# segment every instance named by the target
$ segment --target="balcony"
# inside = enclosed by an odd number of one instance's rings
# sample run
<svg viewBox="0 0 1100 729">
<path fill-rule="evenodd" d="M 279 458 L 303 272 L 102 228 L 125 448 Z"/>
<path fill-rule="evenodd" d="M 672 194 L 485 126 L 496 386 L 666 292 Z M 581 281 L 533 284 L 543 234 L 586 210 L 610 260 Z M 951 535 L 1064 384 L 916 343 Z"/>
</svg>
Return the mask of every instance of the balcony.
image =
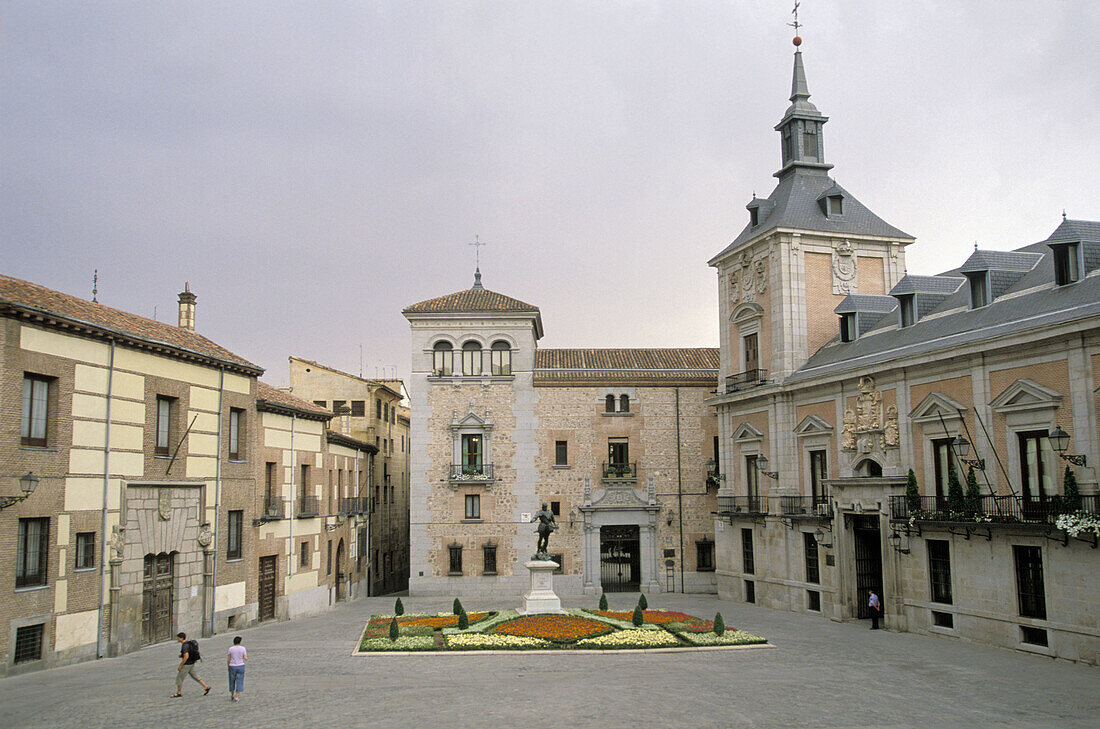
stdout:
<svg viewBox="0 0 1100 729">
<path fill-rule="evenodd" d="M 736 496 L 730 497 L 718 496 L 718 515 L 723 516 L 734 514 L 757 515 L 764 515 L 769 513 L 767 499 L 759 496 Z"/>
<path fill-rule="evenodd" d="M 1060 497 L 1049 497 L 1041 499 L 1028 499 L 1018 496 L 982 496 L 974 502 L 968 502 L 964 499 L 961 508 L 951 509 L 946 497 L 934 496 L 922 496 L 913 505 L 905 495 L 891 496 L 890 507 L 891 519 L 927 521 L 1007 524 L 1016 523 L 1053 525 L 1061 513 L 1081 511 L 1091 514 L 1100 514 L 1100 495 L 1081 495 L 1079 504 L 1067 506 Z"/>
<path fill-rule="evenodd" d="M 370 514 L 370 499 L 367 497 L 341 497 L 339 503 L 339 512 L 346 515 L 355 514 Z"/>
<path fill-rule="evenodd" d="M 490 463 L 484 464 L 451 464 L 449 480 L 453 482 L 462 482 L 481 483 L 494 481 L 494 471 L 493 464 Z"/>
<path fill-rule="evenodd" d="M 820 496 L 816 497 L 808 496 L 780 496 L 771 498 L 771 513 L 784 517 L 803 518 L 833 518 L 832 507 L 828 500 Z"/>
<path fill-rule="evenodd" d="M 726 377 L 726 393 L 731 393 L 756 387 L 767 384 L 767 370 L 758 368 L 745 371 L 740 373 Z"/>
<path fill-rule="evenodd" d="M 318 516 L 319 512 L 319 499 L 316 497 L 300 497 L 297 501 L 297 510 L 296 514 L 297 518 L 310 518 Z"/>
<path fill-rule="evenodd" d="M 603 479 L 624 479 L 637 480 L 638 475 L 637 466 L 637 462 L 616 462 L 612 463 L 604 462 L 602 466 Z"/>
<path fill-rule="evenodd" d="M 262 515 L 260 521 L 267 521 L 280 520 L 285 518 L 283 501 L 275 497 L 265 497 Z"/>
</svg>

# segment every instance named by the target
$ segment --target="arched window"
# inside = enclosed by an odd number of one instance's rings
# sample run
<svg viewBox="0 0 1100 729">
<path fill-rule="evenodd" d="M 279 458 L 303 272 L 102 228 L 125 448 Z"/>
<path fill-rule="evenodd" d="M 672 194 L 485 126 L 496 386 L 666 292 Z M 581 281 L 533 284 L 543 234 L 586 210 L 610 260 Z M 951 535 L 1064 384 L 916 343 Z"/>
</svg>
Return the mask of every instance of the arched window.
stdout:
<svg viewBox="0 0 1100 729">
<path fill-rule="evenodd" d="M 620 401 L 619 412 L 629 412 L 630 408 L 629 403 L 629 396 L 623 393 L 620 397 Z"/>
<path fill-rule="evenodd" d="M 482 372 L 482 353 L 480 344 L 474 341 L 468 341 L 462 345 L 462 374 L 465 376 L 479 376 Z"/>
<path fill-rule="evenodd" d="M 605 399 L 605 412 L 615 412 L 615 396 L 611 394 L 608 394 Z"/>
<path fill-rule="evenodd" d="M 450 376 L 453 372 L 453 355 L 451 343 L 444 341 L 435 343 L 433 350 L 433 376 Z"/>
<path fill-rule="evenodd" d="M 882 468 L 880 464 L 871 459 L 865 459 L 858 464 L 854 470 L 857 477 L 864 478 L 873 478 L 882 476 Z"/>
<path fill-rule="evenodd" d="M 494 376 L 508 376 L 512 374 L 511 369 L 511 351 L 510 346 L 506 341 L 498 340 L 493 343 L 491 347 L 491 374 Z"/>
</svg>

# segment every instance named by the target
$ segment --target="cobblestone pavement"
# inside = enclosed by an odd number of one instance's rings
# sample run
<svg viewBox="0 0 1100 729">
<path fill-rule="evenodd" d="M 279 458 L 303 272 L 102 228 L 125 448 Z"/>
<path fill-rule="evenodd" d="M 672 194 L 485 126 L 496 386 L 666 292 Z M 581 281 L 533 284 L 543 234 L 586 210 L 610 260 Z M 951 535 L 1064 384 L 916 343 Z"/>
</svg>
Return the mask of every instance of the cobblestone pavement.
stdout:
<svg viewBox="0 0 1100 729">
<path fill-rule="evenodd" d="M 394 598 L 369 598 L 343 604 L 320 615 L 240 630 L 249 651 L 246 690 L 239 705 L 229 702 L 224 655 L 233 634 L 202 639 L 201 676 L 215 689 L 204 698 L 198 685 L 188 680 L 181 699 L 172 699 L 178 643 L 156 645 L 126 656 L 0 679 L 0 728 L 137 727 L 393 727 L 461 729 L 465 727 L 753 727 L 844 727 L 1041 727 L 1095 729 L 1100 715 L 1100 669 L 942 638 L 868 630 L 866 623 L 836 623 L 816 616 L 783 612 L 701 596 L 661 595 L 650 598 L 650 607 L 682 610 L 708 619 L 720 610 L 729 625 L 769 637 L 775 649 L 671 653 L 558 655 L 537 653 L 486 655 L 351 656 L 351 652 L 369 614 L 392 612 Z M 451 599 L 402 598 L 408 612 L 450 610 Z M 468 610 L 519 605 L 518 598 L 463 600 Z M 631 609 L 637 595 L 610 596 L 611 609 Z M 564 600 L 568 606 L 594 605 L 595 600 Z"/>
</svg>

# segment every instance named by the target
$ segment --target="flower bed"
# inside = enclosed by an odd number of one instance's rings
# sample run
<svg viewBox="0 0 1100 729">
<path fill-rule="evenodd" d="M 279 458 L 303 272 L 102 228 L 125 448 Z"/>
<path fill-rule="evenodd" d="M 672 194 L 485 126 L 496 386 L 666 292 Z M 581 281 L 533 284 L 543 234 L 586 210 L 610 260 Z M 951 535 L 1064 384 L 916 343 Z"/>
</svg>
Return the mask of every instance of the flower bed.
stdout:
<svg viewBox="0 0 1100 729">
<path fill-rule="evenodd" d="M 713 630 L 713 622 L 705 620 L 677 611 L 653 610 L 642 610 L 643 622 L 649 624 L 665 625 L 674 630 L 689 630 L 696 632 L 703 630 Z M 633 615 L 632 611 L 598 611 L 589 611 L 597 615 L 631 623 Z"/>
<path fill-rule="evenodd" d="M 643 648 L 676 647 L 681 645 L 680 640 L 672 633 L 662 630 L 652 629 L 636 629 L 622 630 L 592 638 L 577 641 L 576 645 L 580 648 Z"/>
<path fill-rule="evenodd" d="M 700 632 L 696 633 L 688 632 L 680 634 L 683 638 L 693 645 L 703 646 L 720 645 L 750 645 L 768 643 L 765 638 L 747 632 L 726 630 L 722 636 L 718 636 L 712 632 Z"/>
<path fill-rule="evenodd" d="M 549 641 L 538 638 L 526 637 L 503 634 L 465 633 L 447 635 L 445 639 L 448 650 L 525 649 L 552 648 L 553 644 Z"/>
<path fill-rule="evenodd" d="M 604 622 L 573 615 L 529 615 L 516 618 L 497 625 L 491 629 L 493 633 L 522 637 L 533 637 L 558 643 L 568 643 L 609 633 L 615 630 L 614 626 Z"/>
<path fill-rule="evenodd" d="M 458 616 L 454 614 L 446 614 L 438 616 L 424 617 L 417 616 L 409 618 L 398 617 L 399 626 L 422 627 L 427 627 L 433 629 L 440 628 L 457 627 L 458 623 Z M 480 612 L 478 613 L 468 613 L 467 617 L 471 625 L 484 619 L 490 616 L 492 612 Z"/>
<path fill-rule="evenodd" d="M 365 652 L 386 651 L 431 651 L 437 648 L 433 635 L 426 636 L 401 636 L 394 642 L 387 637 L 363 638 L 358 649 Z"/>
</svg>

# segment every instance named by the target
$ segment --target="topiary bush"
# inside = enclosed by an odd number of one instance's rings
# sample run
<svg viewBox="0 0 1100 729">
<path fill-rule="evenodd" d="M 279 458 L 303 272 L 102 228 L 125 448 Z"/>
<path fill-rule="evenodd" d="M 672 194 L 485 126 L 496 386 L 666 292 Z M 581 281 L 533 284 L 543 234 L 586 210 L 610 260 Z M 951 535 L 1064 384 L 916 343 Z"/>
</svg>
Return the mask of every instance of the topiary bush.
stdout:
<svg viewBox="0 0 1100 729">
<path fill-rule="evenodd" d="M 458 628 L 463 631 L 469 627 L 469 619 L 467 613 L 463 610 L 458 613 Z"/>
<path fill-rule="evenodd" d="M 609 609 L 606 594 L 601 594 L 598 609 L 602 611 L 606 611 Z"/>
<path fill-rule="evenodd" d="M 965 511 L 965 502 L 964 493 L 955 468 L 953 463 L 949 462 L 948 469 L 948 482 L 947 505 L 948 510 L 953 513 L 961 513 Z"/>
<path fill-rule="evenodd" d="M 395 615 L 399 616 L 404 614 L 404 608 L 400 596 L 396 600 L 394 609 Z"/>
<path fill-rule="evenodd" d="M 966 512 L 972 517 L 976 516 L 981 510 L 981 493 L 977 481 L 975 472 L 973 466 L 969 466 L 966 479 L 965 508 Z"/>
<path fill-rule="evenodd" d="M 648 605 L 647 600 L 644 594 L 640 594 L 638 602 L 638 606 L 643 610 L 648 609 Z"/>
<path fill-rule="evenodd" d="M 456 597 L 453 603 L 453 608 L 452 610 L 453 614 L 457 615 L 464 611 L 464 609 L 459 599 Z"/>
<path fill-rule="evenodd" d="M 713 623 L 713 631 L 715 635 L 722 636 L 725 631 L 724 619 L 719 611 L 715 616 Z"/>
<path fill-rule="evenodd" d="M 389 628 L 389 637 L 391 641 L 397 641 L 399 637 L 399 630 L 397 621 L 395 616 L 391 621 Z"/>
<path fill-rule="evenodd" d="M 1064 474 L 1063 484 L 1064 490 L 1064 502 L 1068 512 L 1073 512 L 1081 509 L 1082 506 L 1081 497 L 1076 480 L 1075 473 L 1070 466 L 1066 466 Z"/>
<path fill-rule="evenodd" d="M 639 603 L 639 605 L 635 607 L 632 616 L 632 621 L 633 625 L 637 627 L 641 627 L 644 621 L 643 611 Z"/>
<path fill-rule="evenodd" d="M 909 469 L 905 491 L 905 497 L 907 508 L 910 513 L 916 512 L 921 509 L 921 499 L 916 477 L 913 469 Z"/>
</svg>

